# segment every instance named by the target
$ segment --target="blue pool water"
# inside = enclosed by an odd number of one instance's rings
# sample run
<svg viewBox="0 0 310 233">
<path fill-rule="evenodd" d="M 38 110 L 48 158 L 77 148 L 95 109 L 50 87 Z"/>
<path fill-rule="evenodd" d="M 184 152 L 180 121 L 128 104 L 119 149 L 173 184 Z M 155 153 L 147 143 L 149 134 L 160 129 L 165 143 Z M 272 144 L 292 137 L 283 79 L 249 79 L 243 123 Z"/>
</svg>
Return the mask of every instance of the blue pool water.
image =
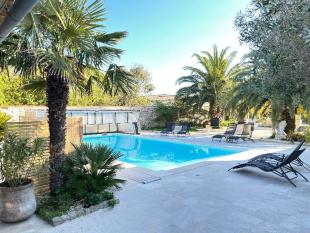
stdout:
<svg viewBox="0 0 310 233">
<path fill-rule="evenodd" d="M 117 134 L 111 134 L 109 135 L 100 135 L 84 136 L 83 140 L 85 143 L 98 144 L 103 144 L 108 146 L 114 150 L 123 154 L 123 155 L 119 160 L 136 166 L 146 168 L 157 171 L 160 170 L 166 170 L 190 164 L 198 162 L 207 159 L 222 156 L 229 155 L 240 152 L 240 150 L 219 148 L 185 143 L 158 139 L 140 136 Z"/>
</svg>

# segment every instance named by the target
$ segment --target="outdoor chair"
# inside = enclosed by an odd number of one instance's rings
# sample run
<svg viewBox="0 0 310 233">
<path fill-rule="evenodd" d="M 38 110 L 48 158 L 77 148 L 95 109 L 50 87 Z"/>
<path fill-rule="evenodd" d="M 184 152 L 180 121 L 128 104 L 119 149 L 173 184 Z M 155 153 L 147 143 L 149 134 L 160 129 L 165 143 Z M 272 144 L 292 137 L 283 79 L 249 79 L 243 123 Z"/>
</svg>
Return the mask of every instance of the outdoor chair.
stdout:
<svg viewBox="0 0 310 233">
<path fill-rule="evenodd" d="M 261 155 L 260 155 L 253 158 L 248 161 L 255 160 L 262 158 L 268 158 L 276 160 L 280 162 L 284 160 L 287 156 L 286 154 L 280 153 L 269 153 Z M 299 166 L 304 168 L 308 171 L 310 172 L 310 165 L 308 164 L 298 157 L 298 158 L 291 163 L 294 165 Z M 305 141 L 304 138 L 295 148 L 292 152 L 300 150 Z"/>
<path fill-rule="evenodd" d="M 182 129 L 183 128 L 182 125 L 175 125 L 173 130 L 172 133 L 173 134 L 178 134 Z"/>
<path fill-rule="evenodd" d="M 290 154 L 285 156 L 282 160 L 275 159 L 271 156 L 274 154 L 266 154 L 258 156 L 249 160 L 248 162 L 236 165 L 228 170 L 229 171 L 246 167 L 255 167 L 265 172 L 271 172 L 279 176 L 284 178 L 288 181 L 294 186 L 296 187 L 296 186 L 292 181 L 292 180 L 297 178 L 299 174 L 304 180 L 308 182 L 308 179 L 299 172 L 292 167 L 292 164 L 299 159 L 299 157 L 305 150 L 306 149 L 299 150 L 301 146 L 297 149 L 293 150 Z M 293 174 L 293 177 L 289 178 L 288 174 Z"/>
<path fill-rule="evenodd" d="M 225 132 L 223 133 L 225 134 L 219 134 L 212 136 L 212 142 L 213 140 L 217 140 L 221 141 L 224 137 L 225 138 L 230 135 L 233 135 L 235 133 L 237 126 L 237 124 L 232 124 L 228 125 L 228 126 Z"/>
<path fill-rule="evenodd" d="M 235 133 L 232 135 L 230 135 L 226 136 L 226 142 L 235 142 L 237 143 L 240 139 L 244 141 L 250 141 L 254 142 L 253 138 L 252 140 L 252 136 L 254 129 L 254 124 L 252 123 L 247 123 L 245 124 L 238 124 Z"/>
<path fill-rule="evenodd" d="M 173 133 L 175 126 L 175 124 L 173 123 L 170 123 L 166 124 L 166 129 L 161 131 L 160 133 L 165 135 Z"/>
<path fill-rule="evenodd" d="M 190 129 L 190 125 L 188 124 L 183 124 L 182 126 L 181 124 L 181 129 L 178 133 L 177 131 L 177 135 L 184 135 L 188 134 Z"/>
</svg>

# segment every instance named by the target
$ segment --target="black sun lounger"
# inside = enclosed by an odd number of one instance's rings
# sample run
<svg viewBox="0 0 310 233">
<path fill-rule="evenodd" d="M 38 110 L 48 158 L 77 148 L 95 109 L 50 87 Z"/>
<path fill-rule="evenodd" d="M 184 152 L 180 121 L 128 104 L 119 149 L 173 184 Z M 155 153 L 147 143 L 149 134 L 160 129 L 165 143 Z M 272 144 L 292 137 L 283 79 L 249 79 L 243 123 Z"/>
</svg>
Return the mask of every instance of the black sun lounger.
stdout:
<svg viewBox="0 0 310 233">
<path fill-rule="evenodd" d="M 188 124 L 183 124 L 181 130 L 176 133 L 178 135 L 187 135 L 188 134 L 190 129 L 190 125 Z"/>
<path fill-rule="evenodd" d="M 263 154 L 255 157 L 249 160 L 249 161 L 256 160 L 260 158 L 268 158 L 276 160 L 281 162 L 282 161 L 287 157 L 287 155 L 282 153 L 266 153 L 268 154 Z M 306 169 L 306 170 L 310 172 L 310 165 L 305 162 L 300 158 L 299 157 L 294 161 L 292 163 L 293 165 L 300 166 Z M 303 139 L 296 147 L 293 151 L 299 151 L 303 144 L 304 144 L 305 140 Z"/>
<path fill-rule="evenodd" d="M 219 134 L 212 136 L 212 142 L 213 140 L 217 140 L 221 141 L 224 137 L 225 138 L 230 135 L 234 135 L 234 134 L 236 130 L 237 124 L 232 124 L 228 125 L 228 126 L 225 132 L 223 133 L 225 134 Z"/>
<path fill-rule="evenodd" d="M 248 162 L 237 165 L 228 170 L 229 171 L 231 170 L 238 169 L 246 167 L 255 167 L 265 172 L 271 172 L 279 176 L 284 178 L 288 181 L 294 186 L 296 187 L 296 185 L 291 181 L 296 178 L 297 178 L 299 174 L 302 178 L 308 182 L 308 179 L 305 177 L 299 172 L 295 170 L 292 166 L 293 162 L 297 161 L 298 160 L 300 155 L 306 150 L 304 149 L 300 150 L 296 150 L 292 151 L 288 156 L 283 157 L 282 162 L 277 159 L 273 159 L 271 155 L 273 154 L 269 154 L 261 155 L 249 160 Z M 294 176 L 290 178 L 287 174 L 293 174 Z M 300 149 L 301 145 L 299 148 Z"/>
<path fill-rule="evenodd" d="M 252 123 L 245 123 L 247 124 L 243 124 L 243 129 L 241 134 L 237 134 L 237 132 L 236 132 L 232 135 L 227 135 L 226 138 L 226 142 L 233 142 L 238 143 L 238 142 L 240 139 L 244 141 L 250 141 L 254 143 L 255 142 L 252 138 L 252 136 L 254 129 L 254 124 Z"/>
<path fill-rule="evenodd" d="M 169 123 L 166 125 L 166 129 L 161 131 L 161 134 L 171 134 L 173 132 L 175 125 L 174 123 Z"/>
</svg>

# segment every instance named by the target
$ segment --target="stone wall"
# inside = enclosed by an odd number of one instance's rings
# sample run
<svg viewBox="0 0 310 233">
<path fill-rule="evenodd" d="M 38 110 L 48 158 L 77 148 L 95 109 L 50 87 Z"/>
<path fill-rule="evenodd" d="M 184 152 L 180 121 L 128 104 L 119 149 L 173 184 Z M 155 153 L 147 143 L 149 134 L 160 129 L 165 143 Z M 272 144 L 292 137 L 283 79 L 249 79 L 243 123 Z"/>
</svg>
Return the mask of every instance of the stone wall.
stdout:
<svg viewBox="0 0 310 233">
<path fill-rule="evenodd" d="M 155 106 L 148 106 L 144 107 L 141 107 L 140 112 L 141 110 L 140 115 L 139 122 L 142 129 L 145 129 L 154 127 L 158 127 L 163 126 L 162 124 L 155 122 L 156 115 L 155 112 Z"/>
<path fill-rule="evenodd" d="M 7 123 L 7 132 L 13 132 L 23 137 L 35 138 L 36 137 L 42 137 L 46 139 L 46 143 L 44 151 L 44 156 L 36 161 L 38 167 L 33 169 L 38 169 L 39 165 L 46 164 L 45 168 L 41 170 L 39 175 L 31 176 L 34 181 L 36 193 L 39 197 L 40 196 L 50 193 L 49 184 L 49 172 L 47 167 L 49 159 L 49 130 L 47 120 L 43 121 L 35 121 L 15 122 L 11 122 Z M 81 118 L 67 118 L 67 124 L 66 145 L 65 149 L 66 155 L 73 151 L 73 147 L 72 144 L 78 145 L 81 143 L 83 134 L 82 131 L 83 127 Z"/>
<path fill-rule="evenodd" d="M 155 113 L 155 106 L 138 107 L 108 106 L 109 107 L 101 106 L 96 106 L 94 107 L 68 107 L 68 116 L 77 116 L 75 111 L 95 111 L 100 113 L 95 118 L 101 123 L 93 123 L 94 116 L 87 117 L 84 113 L 83 118 L 83 133 L 88 134 L 95 133 L 116 132 L 118 128 L 122 131 L 130 133 L 134 131 L 134 127 L 130 122 L 138 122 L 142 129 L 145 128 L 150 128 L 159 126 L 163 126 L 154 121 L 156 116 Z M 47 108 L 44 106 L 13 106 L 9 107 L 4 107 L 0 108 L 0 111 L 4 112 L 12 116 L 12 121 L 37 121 L 46 120 L 46 114 Z M 116 118 L 113 116 L 109 117 L 108 113 L 104 120 L 100 114 L 103 110 L 112 114 L 118 113 Z M 125 114 L 127 113 L 130 112 L 129 122 L 122 122 L 119 119 L 124 117 L 122 117 L 122 113 Z"/>
<path fill-rule="evenodd" d="M 83 134 L 92 134 L 112 132 L 136 133 L 134 124 L 139 123 L 140 108 L 136 107 L 114 107 L 67 107 L 67 117 L 82 117 L 83 125 Z M 0 108 L 0 111 L 12 116 L 12 121 L 30 121 L 47 120 L 47 108 L 43 106 L 38 106 L 34 107 L 30 106 L 12 106 L 14 107 Z"/>
</svg>

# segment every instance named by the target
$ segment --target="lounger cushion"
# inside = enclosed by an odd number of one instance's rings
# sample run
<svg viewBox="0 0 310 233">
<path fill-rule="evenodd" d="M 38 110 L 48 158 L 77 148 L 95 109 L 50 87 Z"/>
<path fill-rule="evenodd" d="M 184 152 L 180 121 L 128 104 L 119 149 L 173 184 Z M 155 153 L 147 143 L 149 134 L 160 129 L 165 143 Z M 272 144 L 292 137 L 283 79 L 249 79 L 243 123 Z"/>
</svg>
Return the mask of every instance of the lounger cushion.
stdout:
<svg viewBox="0 0 310 233">
<path fill-rule="evenodd" d="M 236 129 L 234 135 L 242 135 L 244 127 L 244 124 L 238 124 L 236 127 Z"/>
<path fill-rule="evenodd" d="M 182 126 L 177 125 L 177 126 L 174 127 L 173 132 L 173 133 L 177 133 L 181 131 L 182 130 Z"/>
</svg>

